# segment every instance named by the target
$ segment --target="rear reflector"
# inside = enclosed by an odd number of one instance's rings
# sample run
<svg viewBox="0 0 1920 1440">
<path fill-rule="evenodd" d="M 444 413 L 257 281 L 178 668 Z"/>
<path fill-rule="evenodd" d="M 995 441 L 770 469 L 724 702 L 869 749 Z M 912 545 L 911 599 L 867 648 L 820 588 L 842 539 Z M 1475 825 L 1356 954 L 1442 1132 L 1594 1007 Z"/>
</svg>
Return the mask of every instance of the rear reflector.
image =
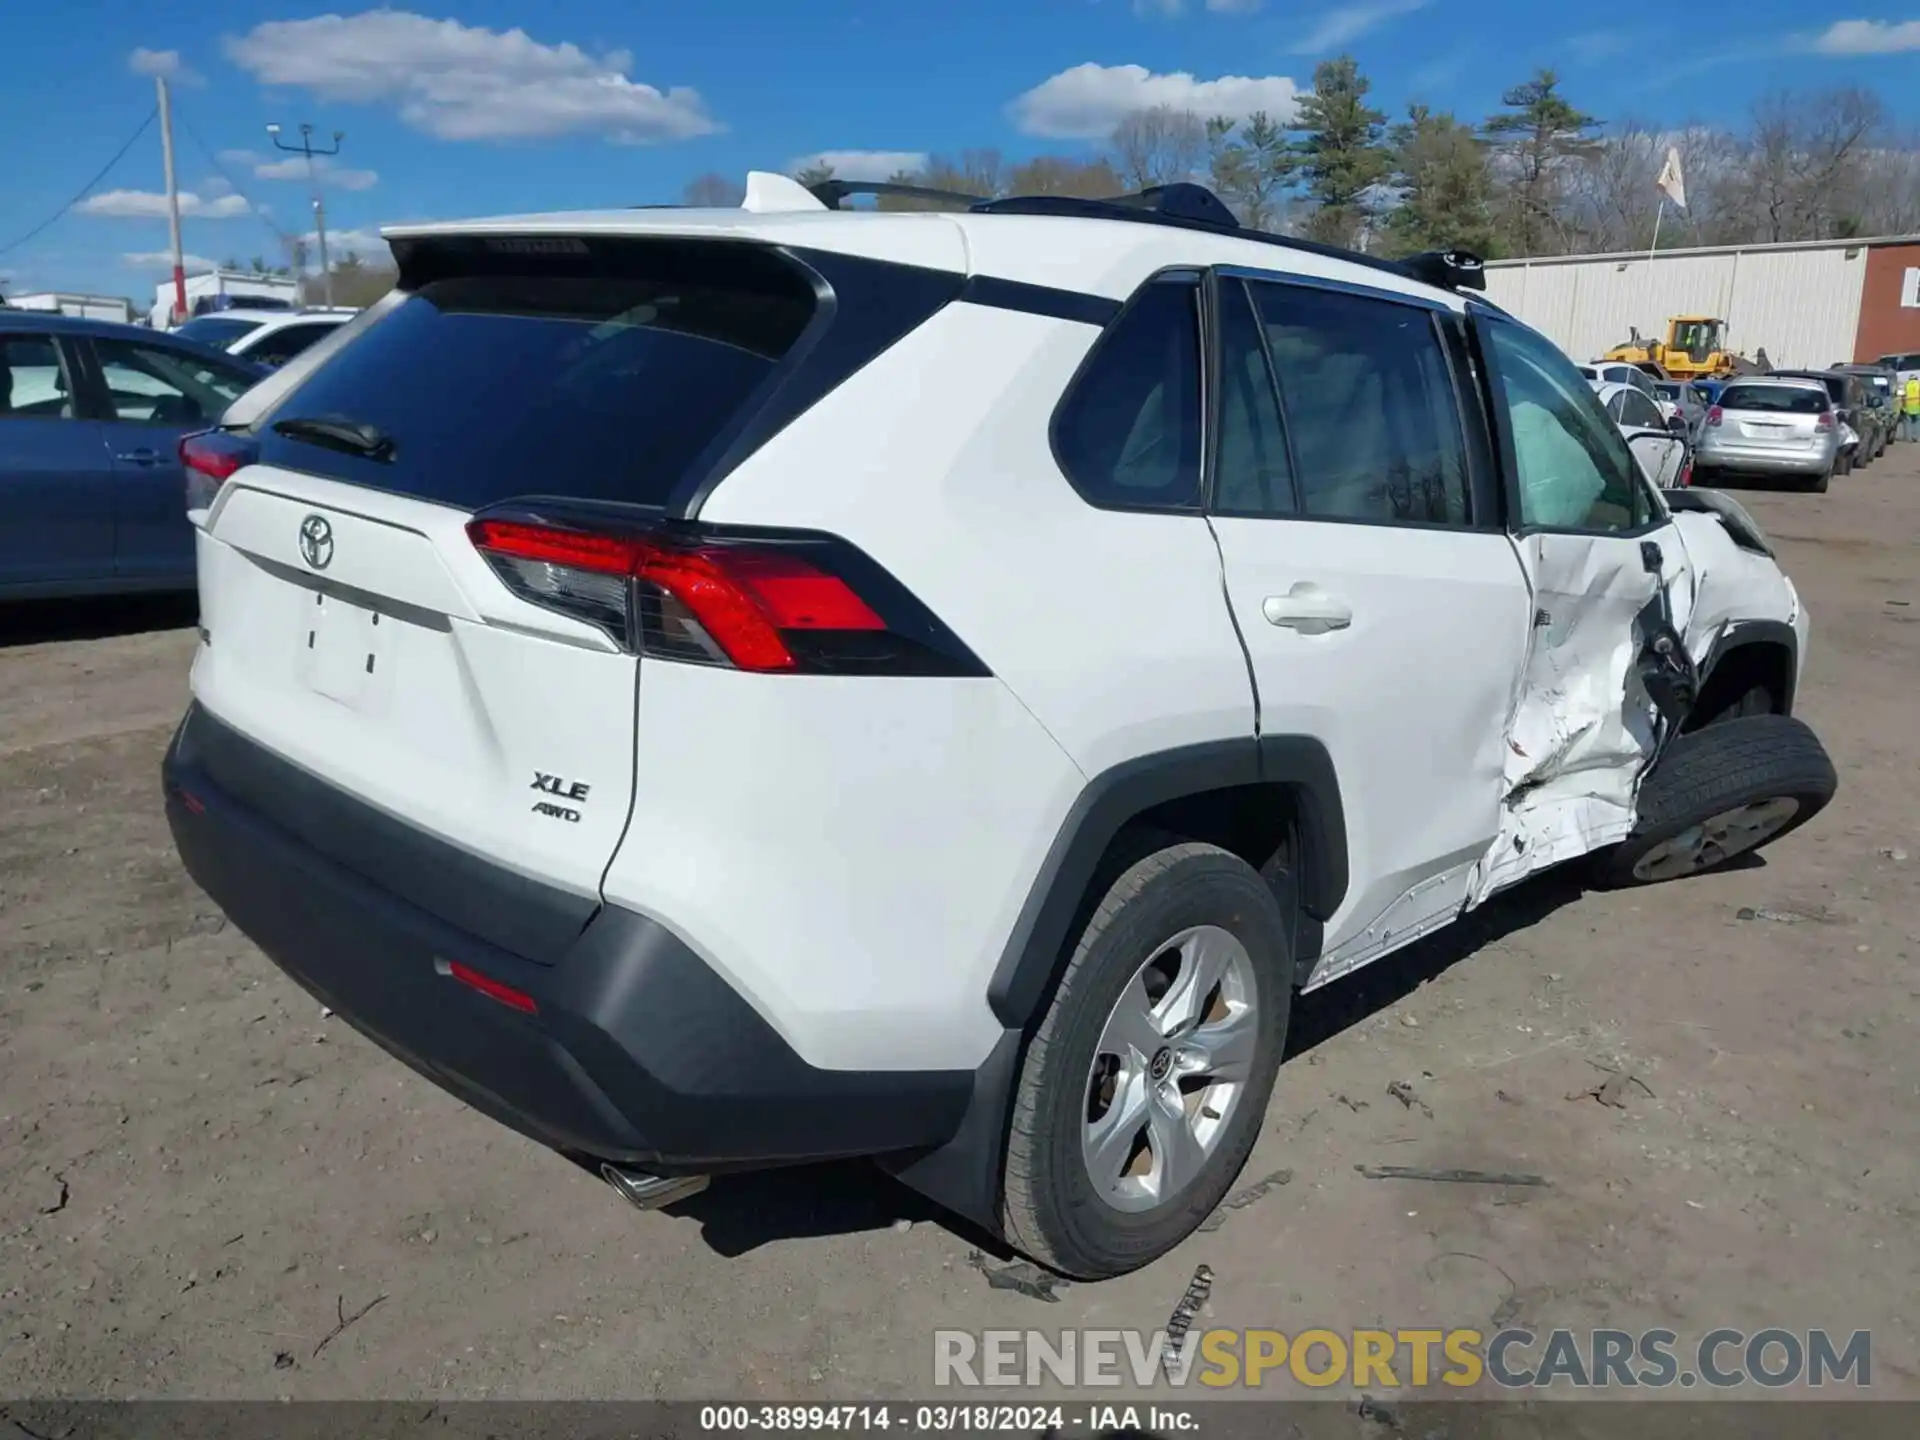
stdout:
<svg viewBox="0 0 1920 1440">
<path fill-rule="evenodd" d="M 185 472 L 185 499 L 188 512 L 208 508 L 224 482 L 240 469 L 257 460 L 258 446 L 248 437 L 216 429 L 185 435 L 179 442 L 178 452 Z"/>
<path fill-rule="evenodd" d="M 480 516 L 467 525 L 469 537 L 506 585 L 524 600 L 595 625 L 624 647 L 652 657 L 769 673 L 982 674 L 984 670 L 963 645 L 877 567 L 847 544 L 825 536 L 714 531 L 697 527 L 594 529 L 533 519 Z"/>
<path fill-rule="evenodd" d="M 537 1003 L 530 995 L 480 973 L 459 962 L 448 962 L 447 972 L 451 977 L 493 1000 L 526 1014 L 538 1014 Z"/>
</svg>

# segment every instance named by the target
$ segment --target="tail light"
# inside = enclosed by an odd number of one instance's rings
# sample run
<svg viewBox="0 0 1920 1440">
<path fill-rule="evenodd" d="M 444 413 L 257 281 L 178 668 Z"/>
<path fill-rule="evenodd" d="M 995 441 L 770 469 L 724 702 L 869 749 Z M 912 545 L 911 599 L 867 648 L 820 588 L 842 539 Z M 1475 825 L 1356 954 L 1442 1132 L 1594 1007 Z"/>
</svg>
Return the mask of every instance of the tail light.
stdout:
<svg viewBox="0 0 1920 1440">
<path fill-rule="evenodd" d="M 506 586 L 522 600 L 593 625 L 627 650 L 652 658 L 766 673 L 981 675 L 988 673 L 967 647 L 875 562 L 844 540 L 816 534 L 727 530 L 696 526 L 613 527 L 515 514 L 477 516 L 467 527 L 469 538 Z"/>
<path fill-rule="evenodd" d="M 258 447 L 250 438 L 217 429 L 185 435 L 179 442 L 178 453 L 185 472 L 185 507 L 189 512 L 209 508 L 226 479 L 258 458 Z"/>
<path fill-rule="evenodd" d="M 1675 483 L 1675 488 L 1684 488 L 1692 486 L 1694 471 L 1693 461 L 1689 458 L 1684 462 Z"/>
<path fill-rule="evenodd" d="M 1822 431 L 1835 429 L 1836 418 L 1834 412 L 1827 410 L 1820 413 L 1816 422 L 1817 428 Z"/>
<path fill-rule="evenodd" d="M 1718 427 L 1722 424 L 1723 412 L 1720 406 L 1716 405 L 1709 408 L 1706 414 L 1706 424 L 1711 427 Z"/>
</svg>

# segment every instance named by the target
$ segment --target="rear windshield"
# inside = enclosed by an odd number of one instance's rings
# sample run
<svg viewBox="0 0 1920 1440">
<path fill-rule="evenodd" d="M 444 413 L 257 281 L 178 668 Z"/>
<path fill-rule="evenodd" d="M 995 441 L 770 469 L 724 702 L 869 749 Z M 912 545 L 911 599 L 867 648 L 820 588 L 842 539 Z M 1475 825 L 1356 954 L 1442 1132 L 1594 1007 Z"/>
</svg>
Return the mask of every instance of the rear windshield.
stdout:
<svg viewBox="0 0 1920 1440">
<path fill-rule="evenodd" d="M 1727 388 L 1721 395 L 1720 404 L 1723 409 L 1803 415 L 1816 415 L 1828 409 L 1828 398 L 1820 391 L 1803 387 L 1755 385 L 1735 385 Z"/>
<path fill-rule="evenodd" d="M 173 332 L 177 336 L 218 349 L 225 349 L 237 340 L 259 328 L 261 321 L 213 316 L 204 316 L 189 321 Z"/>
<path fill-rule="evenodd" d="M 263 461 L 473 510 L 515 496 L 540 495 L 652 505 L 665 504 L 680 476 L 740 413 L 807 325 L 816 302 L 802 274 L 769 252 L 705 244 L 706 257 L 689 259 L 693 247 L 656 245 L 599 273 L 495 273 L 436 279 L 422 286 L 299 385 L 259 427 Z M 379 460 L 287 433 L 300 420 L 344 421 L 390 441 Z"/>
</svg>

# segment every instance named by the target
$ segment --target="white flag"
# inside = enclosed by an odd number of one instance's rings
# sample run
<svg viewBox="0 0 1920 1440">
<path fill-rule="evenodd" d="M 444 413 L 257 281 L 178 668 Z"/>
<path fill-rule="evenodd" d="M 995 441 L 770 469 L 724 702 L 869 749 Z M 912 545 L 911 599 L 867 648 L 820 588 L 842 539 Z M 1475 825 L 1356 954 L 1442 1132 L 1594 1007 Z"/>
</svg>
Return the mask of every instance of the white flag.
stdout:
<svg viewBox="0 0 1920 1440">
<path fill-rule="evenodd" d="M 1686 209 L 1685 189 L 1680 158 L 1676 147 L 1669 147 L 1661 170 L 1656 181 L 1657 188 L 1680 209 Z"/>
</svg>

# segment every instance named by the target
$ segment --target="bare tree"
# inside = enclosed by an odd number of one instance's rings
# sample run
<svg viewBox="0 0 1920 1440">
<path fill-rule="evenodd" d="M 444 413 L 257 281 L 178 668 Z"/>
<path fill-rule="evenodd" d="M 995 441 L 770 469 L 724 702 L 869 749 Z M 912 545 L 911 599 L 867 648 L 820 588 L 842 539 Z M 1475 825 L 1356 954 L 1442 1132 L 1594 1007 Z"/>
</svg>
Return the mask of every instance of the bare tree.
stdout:
<svg viewBox="0 0 1920 1440">
<path fill-rule="evenodd" d="M 1103 158 L 1087 161 L 1068 156 L 1041 155 L 1013 167 L 1008 173 L 1006 189 L 1009 194 L 1102 199 L 1121 194 L 1125 186 L 1111 163 Z"/>
<path fill-rule="evenodd" d="M 1115 167 L 1126 186 L 1136 190 L 1192 179 L 1207 164 L 1209 147 L 1207 126 L 1201 118 L 1190 111 L 1164 104 L 1128 113 L 1115 128 L 1109 141 Z"/>
<path fill-rule="evenodd" d="M 1004 163 L 997 149 L 963 151 L 959 157 L 931 156 L 918 171 L 900 171 L 889 177 L 891 183 L 911 185 L 984 199 L 1003 194 Z M 889 211 L 942 211 L 954 208 L 954 202 L 906 195 L 879 195 L 875 202 L 877 208 Z"/>
<path fill-rule="evenodd" d="M 717 172 L 707 172 L 688 182 L 683 191 L 683 204 L 699 208 L 737 208 L 744 197 L 744 189 L 739 183 Z"/>
<path fill-rule="evenodd" d="M 1866 180 L 1875 139 L 1885 128 L 1885 111 L 1876 94 L 1856 88 L 1842 88 L 1809 96 L 1777 92 L 1761 99 L 1753 108 L 1749 130 L 1741 139 L 1736 178 L 1726 187 L 1731 229 L 1750 242 L 1777 242 L 1837 237 L 1861 232 L 1862 213 L 1867 203 Z"/>
</svg>

